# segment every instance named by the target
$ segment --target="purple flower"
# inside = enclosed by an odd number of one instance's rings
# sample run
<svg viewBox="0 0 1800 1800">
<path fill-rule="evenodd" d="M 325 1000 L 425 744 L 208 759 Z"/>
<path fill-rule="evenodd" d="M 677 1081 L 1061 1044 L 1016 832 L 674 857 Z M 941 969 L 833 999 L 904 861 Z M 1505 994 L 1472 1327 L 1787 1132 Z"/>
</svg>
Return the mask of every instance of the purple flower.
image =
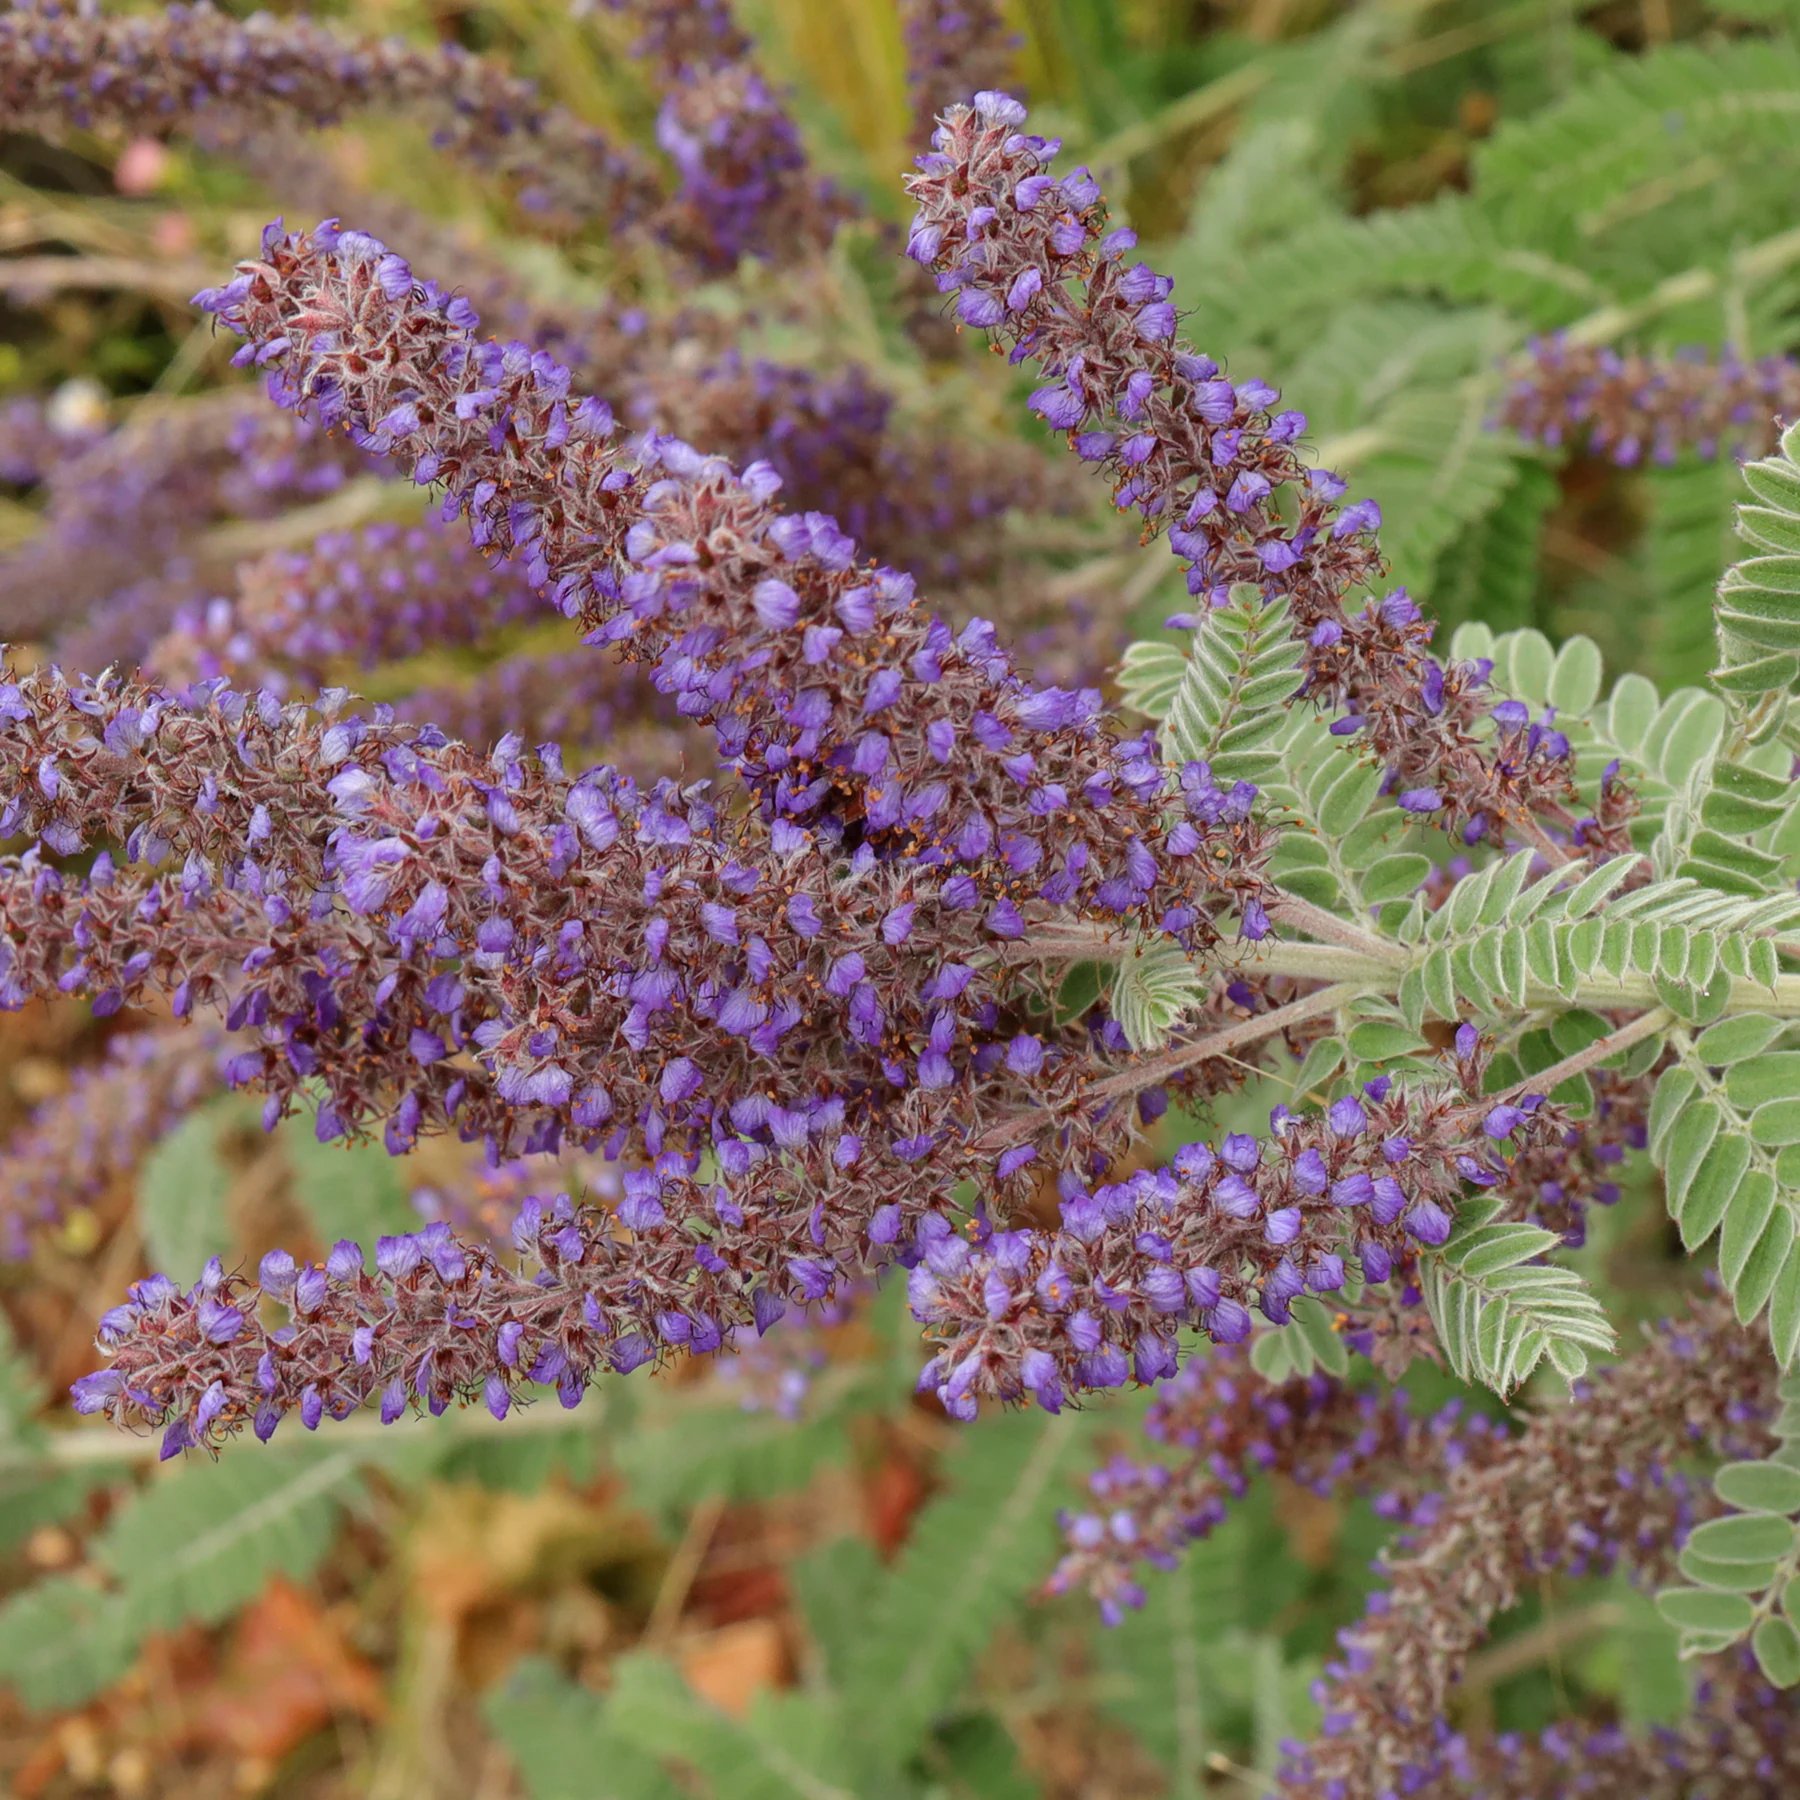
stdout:
<svg viewBox="0 0 1800 1800">
<path fill-rule="evenodd" d="M 1002 300 L 982 288 L 966 287 L 958 294 L 957 313 L 963 323 L 982 328 L 997 326 L 1004 321 L 1006 314 Z"/>
<path fill-rule="evenodd" d="M 1452 1222 L 1448 1213 L 1434 1202 L 1427 1199 L 1421 1199 L 1406 1213 L 1403 1223 L 1408 1233 L 1422 1243 L 1433 1246 L 1442 1245 L 1449 1236 Z"/>
<path fill-rule="evenodd" d="M 1209 1312 L 1205 1314 L 1203 1322 L 1208 1333 L 1216 1342 L 1228 1345 L 1243 1342 L 1250 1334 L 1253 1323 L 1250 1312 L 1238 1302 L 1230 1299 L 1223 1299 Z"/>
<path fill-rule="evenodd" d="M 1385 1226 L 1392 1224 L 1408 1206 L 1409 1196 L 1393 1176 L 1384 1174 L 1375 1178 L 1371 1188 L 1370 1218 L 1378 1225 Z"/>
<path fill-rule="evenodd" d="M 1379 530 L 1382 522 L 1381 509 L 1374 500 L 1364 500 L 1345 508 L 1333 525 L 1331 534 L 1335 538 L 1342 538 L 1358 532 Z"/>
<path fill-rule="evenodd" d="M 1261 1209 L 1260 1195 L 1240 1176 L 1234 1172 L 1225 1174 L 1213 1188 L 1213 1204 L 1228 1217 L 1239 1219 L 1254 1218 Z"/>
<path fill-rule="evenodd" d="M 800 607 L 799 597 L 787 583 L 775 578 L 768 578 L 757 584 L 753 594 L 753 605 L 756 617 L 765 628 L 774 631 L 783 631 L 791 628 L 798 618 Z"/>
<path fill-rule="evenodd" d="M 1242 1174 L 1248 1174 L 1256 1170 L 1261 1158 L 1261 1145 L 1258 1139 L 1248 1133 L 1233 1133 L 1226 1137 L 1220 1151 L 1220 1159 L 1230 1169 Z"/>
<path fill-rule="evenodd" d="M 1029 407 L 1055 429 L 1074 430 L 1080 425 L 1087 409 L 1083 400 L 1066 385 L 1046 386 L 1034 392 L 1028 399 Z"/>
<path fill-rule="evenodd" d="M 665 1105 L 675 1105 L 692 1097 L 703 1085 L 704 1075 L 698 1066 L 688 1057 L 676 1057 L 665 1065 L 659 1078 L 658 1091 Z"/>
<path fill-rule="evenodd" d="M 1526 1115 L 1519 1107 L 1509 1104 L 1501 1104 L 1494 1107 L 1484 1118 L 1483 1127 L 1489 1137 L 1499 1141 L 1510 1137 L 1525 1120 Z"/>
</svg>

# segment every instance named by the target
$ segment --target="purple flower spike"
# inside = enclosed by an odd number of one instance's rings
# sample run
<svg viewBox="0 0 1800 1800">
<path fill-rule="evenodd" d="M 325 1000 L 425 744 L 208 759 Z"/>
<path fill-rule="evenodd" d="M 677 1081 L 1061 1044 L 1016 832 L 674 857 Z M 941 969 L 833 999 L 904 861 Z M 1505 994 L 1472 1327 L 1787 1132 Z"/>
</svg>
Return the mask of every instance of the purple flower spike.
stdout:
<svg viewBox="0 0 1800 1800">
<path fill-rule="evenodd" d="M 519 1206 L 511 1247 L 440 1217 L 314 1268 L 273 1251 L 254 1273 L 213 1263 L 192 1290 L 143 1282 L 103 1325 L 116 1384 L 83 1386 L 85 1405 L 213 1448 L 241 1428 L 484 1403 L 497 1417 L 538 1387 L 573 1406 L 590 1382 L 651 1362 L 700 1356 L 899 1267 L 934 1350 L 930 1385 L 953 1417 L 1004 1404 L 1078 1405 L 1083 1390 L 1168 1380 L 1197 1331 L 1228 1344 L 1334 1282 L 1355 1253 L 1403 1272 L 1468 1180 L 1503 1182 L 1568 1128 L 1554 1107 L 1527 1108 L 1501 1151 L 1486 1138 L 1480 1055 L 1430 1077 L 1396 1076 L 1322 1112 L 1304 1095 L 1270 1125 L 1144 1168 L 1133 1142 L 1228 1076 L 1227 1066 L 1136 1057 L 1104 1001 L 1065 1017 L 1042 974 L 1073 925 L 1174 942 L 1216 974 L 1194 1036 L 1281 1008 L 1287 990 L 1223 943 L 1271 931 L 1273 826 L 1255 786 L 1197 762 L 1170 768 L 1154 733 L 1122 731 L 1087 675 L 1027 681 L 985 620 L 950 625 L 868 538 L 888 477 L 842 526 L 760 455 L 741 469 L 698 440 L 617 424 L 551 351 L 479 334 L 467 308 L 371 238 L 333 226 L 298 236 L 279 227 L 210 304 L 293 412 L 444 497 L 446 521 L 569 619 L 594 659 L 636 668 L 682 730 L 711 732 L 711 779 L 632 779 L 612 762 L 507 728 L 470 741 L 338 692 L 65 678 L 47 668 L 0 687 L 8 836 L 43 845 L 0 873 L 0 1005 L 61 993 L 209 1018 L 232 1036 L 222 1074 L 283 1113 L 315 1095 L 320 1138 L 465 1141 Z M 1359 746 L 1455 824 L 1486 763 L 1457 786 L 1434 746 L 1492 744 L 1466 668 L 1426 680 L 1428 624 L 1402 595 L 1346 613 L 1342 596 L 1380 574 L 1373 507 L 1296 473 L 1297 414 L 1178 342 L 1171 286 L 1101 214 L 1091 178 L 1056 178 L 1016 103 L 988 88 L 923 160 L 914 254 L 933 263 L 944 305 L 1040 365 L 1039 411 L 1073 421 L 1123 505 L 1179 539 L 1202 632 L 1252 584 L 1289 604 L 1305 644 L 1306 700 L 1367 720 Z M 657 132 L 686 206 L 732 221 L 719 146 L 767 108 L 745 76 L 713 139 L 672 87 Z M 1518 757 L 1517 795 L 1555 743 L 1548 719 Z M 68 833 L 113 851 L 86 870 L 55 860 Z M 1379 1308 L 1343 1326 L 1358 1349 L 1392 1323 Z M 1061 1218 L 1023 1206 L 1038 1182 L 1061 1195 Z M 720 67 L 696 34 L 695 80 Z"/>
<path fill-rule="evenodd" d="M 998 130 L 964 105 L 951 105 L 908 187 L 918 207 L 908 243 L 957 301 L 960 318 L 992 331 L 1013 362 L 1034 364 L 1045 380 L 1027 404 L 1053 427 L 1073 433 L 1076 455 L 1111 478 L 1115 505 L 1138 512 L 1150 532 L 1168 529 L 1194 599 L 1225 605 L 1234 581 L 1268 581 L 1290 598 L 1296 633 L 1307 646 L 1305 693 L 1367 734 L 1371 754 L 1395 773 L 1404 804 L 1455 832 L 1471 829 L 1497 845 L 1521 824 L 1561 823 L 1575 797 L 1565 755 L 1546 733 L 1519 751 L 1501 742 L 1473 751 L 1490 704 L 1472 665 L 1443 669 L 1426 655 L 1430 626 L 1402 589 L 1351 619 L 1345 601 L 1379 582 L 1381 507 L 1371 498 L 1344 505 L 1342 478 L 1305 466 L 1295 447 L 1306 421 L 1260 379 L 1226 380 L 1214 361 L 1178 339 L 1179 312 L 1168 278 L 1126 257 L 1136 236 L 1113 227 L 1091 177 L 1079 170 L 1053 183 L 1054 146 L 1020 132 Z M 1626 803 L 1592 824 L 1609 848 L 1626 846 Z"/>
</svg>

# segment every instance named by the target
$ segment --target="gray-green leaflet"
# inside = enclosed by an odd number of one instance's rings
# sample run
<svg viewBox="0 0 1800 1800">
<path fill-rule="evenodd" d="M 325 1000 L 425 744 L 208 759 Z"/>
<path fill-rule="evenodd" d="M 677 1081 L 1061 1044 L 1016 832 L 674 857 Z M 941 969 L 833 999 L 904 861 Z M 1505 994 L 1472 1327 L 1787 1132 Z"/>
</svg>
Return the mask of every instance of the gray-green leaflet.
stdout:
<svg viewBox="0 0 1800 1800">
<path fill-rule="evenodd" d="M 1713 1490 L 1727 1512 L 1693 1530 L 1677 1562 L 1686 1585 L 1665 1589 L 1657 1595 L 1658 1609 L 1680 1631 L 1683 1656 L 1714 1653 L 1748 1638 L 1763 1675 L 1782 1689 L 1800 1685 L 1800 1438 L 1800 1379 L 1789 1375 L 1779 1387 L 1783 1408 L 1773 1427 L 1781 1445 L 1767 1460 L 1728 1462 L 1713 1475 Z"/>
</svg>

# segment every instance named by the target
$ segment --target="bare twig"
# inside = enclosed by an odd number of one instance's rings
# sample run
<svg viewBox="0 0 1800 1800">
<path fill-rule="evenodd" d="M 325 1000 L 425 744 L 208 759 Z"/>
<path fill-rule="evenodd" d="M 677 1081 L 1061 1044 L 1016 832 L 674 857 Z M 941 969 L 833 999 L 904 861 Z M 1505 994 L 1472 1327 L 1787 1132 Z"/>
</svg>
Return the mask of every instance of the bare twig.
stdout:
<svg viewBox="0 0 1800 1800">
<path fill-rule="evenodd" d="M 1601 1632 L 1612 1630 L 1625 1622 L 1625 1611 L 1616 1601 L 1602 1600 L 1543 1621 L 1470 1658 L 1462 1684 L 1466 1692 L 1479 1694 L 1557 1655 L 1562 1651 Z"/>
<path fill-rule="evenodd" d="M 664 1648 L 672 1637 L 713 1536 L 726 1508 L 726 1500 L 712 1495 L 695 1506 L 682 1537 L 661 1581 L 641 1643 L 647 1649 Z"/>
<path fill-rule="evenodd" d="M 203 266 L 169 264 L 129 257 L 97 255 L 79 256 L 36 255 L 0 259 L 0 291 L 29 302 L 70 290 L 131 290 L 185 305 L 196 290 L 206 285 L 213 272 Z"/>
</svg>

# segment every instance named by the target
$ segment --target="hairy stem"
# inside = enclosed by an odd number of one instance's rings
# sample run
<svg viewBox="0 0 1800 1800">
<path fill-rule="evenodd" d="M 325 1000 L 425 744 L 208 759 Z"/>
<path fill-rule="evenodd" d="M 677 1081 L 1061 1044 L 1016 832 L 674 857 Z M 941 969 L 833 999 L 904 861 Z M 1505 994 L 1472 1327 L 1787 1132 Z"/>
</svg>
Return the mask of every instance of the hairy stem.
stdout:
<svg viewBox="0 0 1800 1800">
<path fill-rule="evenodd" d="M 1096 1098 L 1110 1098 L 1132 1094 L 1206 1060 L 1226 1054 L 1245 1045 L 1258 1042 L 1305 1021 L 1335 1011 L 1367 991 L 1367 985 L 1353 980 L 1331 985 L 1271 1011 L 1192 1040 L 1096 1084 L 1090 1091 Z"/>
<path fill-rule="evenodd" d="M 1666 1008 L 1655 1008 L 1559 1062 L 1517 1083 L 1500 1097 L 1508 1100 L 1525 1091 L 1549 1093 L 1560 1083 L 1601 1063 L 1647 1038 L 1660 1034 L 1673 1023 L 1673 1016 Z"/>
<path fill-rule="evenodd" d="M 1403 966 L 1406 960 L 1405 950 L 1398 944 L 1285 891 L 1278 902 L 1270 910 L 1272 919 L 1303 931 L 1325 943 L 1395 966 Z"/>
<path fill-rule="evenodd" d="M 1132 1095 L 1198 1063 L 1262 1041 L 1302 1022 L 1339 1009 L 1367 990 L 1366 983 L 1346 982 L 1328 986 L 1283 1006 L 1174 1047 L 1163 1054 L 1134 1065 L 1095 1085 L 1087 1091 L 1096 1100 L 1114 1100 Z M 995 1127 L 980 1141 L 979 1148 L 986 1153 L 1000 1150 L 1030 1133 L 1031 1121 L 1024 1117 Z"/>
<path fill-rule="evenodd" d="M 1424 961 L 1424 955 L 1308 906 L 1305 912 L 1335 924 L 1342 942 L 1311 943 L 1271 938 L 1238 947 L 1222 964 L 1238 971 L 1356 985 L 1360 990 L 1395 995 L 1409 969 Z M 1662 1004 L 1654 979 L 1632 973 L 1616 978 L 1601 971 L 1579 981 L 1569 994 L 1535 981 L 1528 982 L 1520 1009 L 1583 1007 L 1598 1011 L 1654 1009 Z M 1101 927 L 1074 924 L 1039 928 L 1005 949 L 1008 961 L 1119 961 L 1136 946 L 1131 936 Z M 1725 1013 L 1760 1012 L 1782 1017 L 1800 1017 L 1800 974 L 1781 974 L 1769 988 L 1752 979 L 1732 977 Z M 1298 926 L 1303 922 L 1290 908 L 1306 905 L 1284 896 L 1272 916 Z M 1303 928 L 1316 929 L 1309 918 Z"/>
</svg>

